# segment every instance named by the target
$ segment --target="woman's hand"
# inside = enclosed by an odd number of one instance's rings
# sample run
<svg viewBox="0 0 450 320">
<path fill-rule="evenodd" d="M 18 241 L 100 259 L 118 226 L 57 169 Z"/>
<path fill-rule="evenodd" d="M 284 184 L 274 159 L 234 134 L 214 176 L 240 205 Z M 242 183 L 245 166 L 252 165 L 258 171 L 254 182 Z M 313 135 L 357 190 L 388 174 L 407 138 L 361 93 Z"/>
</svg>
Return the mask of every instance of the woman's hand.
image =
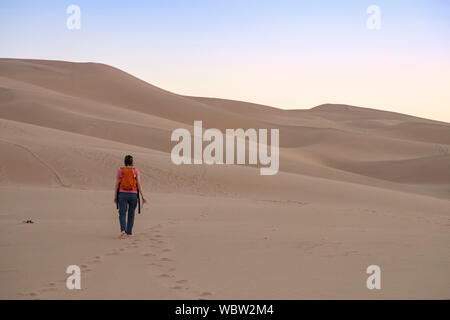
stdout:
<svg viewBox="0 0 450 320">
<path fill-rule="evenodd" d="M 143 204 L 147 203 L 147 201 L 143 196 L 142 198 Z"/>
</svg>

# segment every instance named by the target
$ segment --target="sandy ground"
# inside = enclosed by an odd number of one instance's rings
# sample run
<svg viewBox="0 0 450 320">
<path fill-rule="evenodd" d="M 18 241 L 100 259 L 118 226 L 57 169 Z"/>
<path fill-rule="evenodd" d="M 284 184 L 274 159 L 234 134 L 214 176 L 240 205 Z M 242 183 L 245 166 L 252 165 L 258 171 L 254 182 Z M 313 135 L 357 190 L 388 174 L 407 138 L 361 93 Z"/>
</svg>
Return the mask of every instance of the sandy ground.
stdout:
<svg viewBox="0 0 450 320">
<path fill-rule="evenodd" d="M 236 101 L 180 96 L 157 88 L 109 66 L 51 61 L 0 59 L 0 255 L 0 299 L 252 299 L 341 299 L 450 298 L 450 202 L 450 124 L 377 110 L 340 105 L 323 105 L 307 110 L 284 110 Z M 192 130 L 193 120 L 203 120 L 205 128 L 280 128 L 280 172 L 274 176 L 259 176 L 259 169 L 246 166 L 175 166 L 170 160 L 172 129 L 184 127 Z M 113 198 L 114 175 L 126 153 L 132 153 L 141 172 L 145 192 L 150 201 L 137 218 L 133 238 L 118 241 L 118 220 Z M 65 269 L 72 264 L 82 267 L 82 290 L 67 290 Z M 374 263 L 382 268 L 381 290 L 368 290 L 366 268 Z M 34 224 L 22 223 L 30 218 Z"/>
</svg>

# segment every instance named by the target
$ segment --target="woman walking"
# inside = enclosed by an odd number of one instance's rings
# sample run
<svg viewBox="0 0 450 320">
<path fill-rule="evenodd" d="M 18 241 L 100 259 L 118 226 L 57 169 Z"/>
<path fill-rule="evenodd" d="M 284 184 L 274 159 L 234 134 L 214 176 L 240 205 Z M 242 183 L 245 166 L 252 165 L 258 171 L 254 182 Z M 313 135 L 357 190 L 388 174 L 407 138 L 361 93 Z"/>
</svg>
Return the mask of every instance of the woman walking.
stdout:
<svg viewBox="0 0 450 320">
<path fill-rule="evenodd" d="M 142 198 L 143 203 L 147 202 L 144 196 L 140 180 L 140 174 L 139 170 L 133 167 L 133 157 L 130 155 L 126 155 L 124 161 L 124 167 L 122 167 L 117 171 L 116 178 L 114 202 L 118 205 L 119 213 L 119 219 L 121 232 L 119 238 L 124 238 L 132 235 L 132 230 L 134 222 L 135 211 L 136 207 L 139 203 L 139 194 Z M 127 216 L 127 211 L 128 213 L 128 219 Z"/>
</svg>

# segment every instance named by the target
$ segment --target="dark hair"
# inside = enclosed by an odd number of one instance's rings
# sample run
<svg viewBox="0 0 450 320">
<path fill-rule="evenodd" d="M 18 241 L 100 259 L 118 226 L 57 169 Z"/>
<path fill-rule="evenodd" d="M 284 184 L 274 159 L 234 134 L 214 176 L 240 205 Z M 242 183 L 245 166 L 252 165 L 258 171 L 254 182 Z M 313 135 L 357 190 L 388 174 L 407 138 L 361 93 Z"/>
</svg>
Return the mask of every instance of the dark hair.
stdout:
<svg viewBox="0 0 450 320">
<path fill-rule="evenodd" d="M 126 155 L 124 159 L 124 162 L 125 166 L 133 166 L 133 157 L 130 155 Z"/>
</svg>

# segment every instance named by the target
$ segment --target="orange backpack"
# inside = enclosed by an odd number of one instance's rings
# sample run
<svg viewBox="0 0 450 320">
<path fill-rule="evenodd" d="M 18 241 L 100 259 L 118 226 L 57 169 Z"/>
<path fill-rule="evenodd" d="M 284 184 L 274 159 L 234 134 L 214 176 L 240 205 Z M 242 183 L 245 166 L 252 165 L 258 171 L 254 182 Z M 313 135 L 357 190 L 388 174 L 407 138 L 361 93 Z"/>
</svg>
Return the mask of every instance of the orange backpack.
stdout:
<svg viewBox="0 0 450 320">
<path fill-rule="evenodd" d="M 137 185 L 136 178 L 135 169 L 131 167 L 123 167 L 121 168 L 121 172 L 120 189 L 121 189 L 129 191 L 136 191 L 137 189 Z"/>
</svg>

